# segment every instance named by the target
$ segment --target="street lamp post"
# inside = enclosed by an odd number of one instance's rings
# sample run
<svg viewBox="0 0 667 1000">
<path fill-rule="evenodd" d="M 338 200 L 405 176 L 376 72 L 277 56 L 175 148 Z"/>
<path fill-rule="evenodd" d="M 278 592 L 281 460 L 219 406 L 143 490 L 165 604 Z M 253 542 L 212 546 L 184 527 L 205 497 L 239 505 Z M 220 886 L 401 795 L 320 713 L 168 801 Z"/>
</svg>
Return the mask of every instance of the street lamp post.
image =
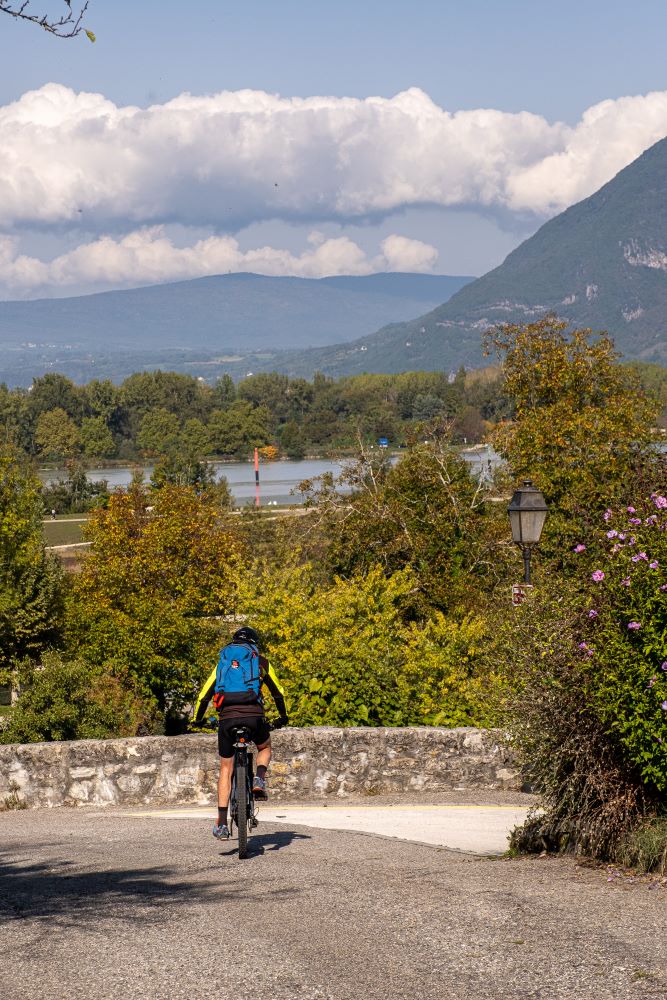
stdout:
<svg viewBox="0 0 667 1000">
<path fill-rule="evenodd" d="M 522 550 L 524 565 L 524 584 L 530 585 L 530 563 L 532 549 L 539 541 L 547 514 L 547 506 L 542 494 L 533 484 L 531 480 L 524 480 L 523 485 L 515 491 L 509 504 L 508 508 L 513 540 Z"/>
</svg>

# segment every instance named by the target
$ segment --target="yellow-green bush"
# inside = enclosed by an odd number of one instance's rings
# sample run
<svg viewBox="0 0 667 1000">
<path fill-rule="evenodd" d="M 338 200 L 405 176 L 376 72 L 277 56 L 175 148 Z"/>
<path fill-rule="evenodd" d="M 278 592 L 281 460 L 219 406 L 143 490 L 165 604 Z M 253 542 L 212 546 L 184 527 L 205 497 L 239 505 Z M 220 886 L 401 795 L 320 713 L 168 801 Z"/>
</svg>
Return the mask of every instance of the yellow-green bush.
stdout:
<svg viewBox="0 0 667 1000">
<path fill-rule="evenodd" d="M 268 654 L 285 683 L 291 722 L 298 725 L 479 725 L 488 723 L 486 683 L 475 674 L 475 663 L 484 628 L 482 620 L 469 617 L 459 624 L 438 615 L 423 626 L 404 621 L 404 611 L 411 606 L 416 581 L 409 569 L 386 577 L 381 567 L 374 567 L 364 576 L 340 579 L 325 587 L 315 587 L 307 566 L 251 575 L 240 603 L 263 636 Z"/>
</svg>

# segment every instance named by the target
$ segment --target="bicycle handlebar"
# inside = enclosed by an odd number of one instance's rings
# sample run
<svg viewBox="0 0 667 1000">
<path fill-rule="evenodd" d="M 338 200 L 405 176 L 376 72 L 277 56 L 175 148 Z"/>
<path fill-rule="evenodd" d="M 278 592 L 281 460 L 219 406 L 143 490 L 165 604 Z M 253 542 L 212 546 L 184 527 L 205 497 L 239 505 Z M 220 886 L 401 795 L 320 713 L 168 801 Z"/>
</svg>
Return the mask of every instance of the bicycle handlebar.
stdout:
<svg viewBox="0 0 667 1000">
<path fill-rule="evenodd" d="M 196 722 L 193 719 L 189 724 L 189 728 L 199 729 L 206 728 L 217 730 L 219 726 L 219 716 L 210 716 Z M 274 722 L 267 720 L 267 724 L 270 731 L 275 731 L 284 728 L 289 725 L 289 722 L 279 719 Z M 240 719 L 238 724 L 242 724 Z"/>
</svg>

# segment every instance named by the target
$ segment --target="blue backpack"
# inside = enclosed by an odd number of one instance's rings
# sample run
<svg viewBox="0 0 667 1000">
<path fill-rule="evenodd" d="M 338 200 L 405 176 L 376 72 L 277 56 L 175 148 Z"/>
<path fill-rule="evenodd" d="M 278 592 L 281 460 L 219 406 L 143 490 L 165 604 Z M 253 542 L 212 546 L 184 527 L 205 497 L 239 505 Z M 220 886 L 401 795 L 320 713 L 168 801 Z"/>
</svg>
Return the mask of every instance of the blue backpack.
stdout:
<svg viewBox="0 0 667 1000">
<path fill-rule="evenodd" d="M 250 643 L 230 643 L 221 650 L 216 672 L 215 695 L 222 695 L 227 704 L 238 704 L 258 702 L 261 704 L 261 678 L 259 653 L 257 647 Z"/>
</svg>

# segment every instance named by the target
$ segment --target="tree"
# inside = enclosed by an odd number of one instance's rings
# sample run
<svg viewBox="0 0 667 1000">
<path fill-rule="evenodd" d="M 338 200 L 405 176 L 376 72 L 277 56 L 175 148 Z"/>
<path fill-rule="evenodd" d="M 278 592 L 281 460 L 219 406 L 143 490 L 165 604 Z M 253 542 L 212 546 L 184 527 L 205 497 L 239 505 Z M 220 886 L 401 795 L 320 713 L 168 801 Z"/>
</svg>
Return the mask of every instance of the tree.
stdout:
<svg viewBox="0 0 667 1000">
<path fill-rule="evenodd" d="M 55 509 L 60 513 L 80 513 L 88 511 L 93 507 L 106 501 L 109 495 L 108 482 L 104 480 L 89 481 L 83 465 L 74 461 L 66 462 L 67 476 L 52 482 L 42 488 L 42 496 L 44 504 L 47 510 Z"/>
<path fill-rule="evenodd" d="M 230 454 L 246 457 L 254 447 L 260 447 L 268 444 L 270 439 L 268 427 L 271 413 L 263 406 L 254 408 L 251 403 L 244 400 L 236 400 L 226 411 L 216 410 L 211 414 L 208 426 L 214 451 L 219 454 Z"/>
<path fill-rule="evenodd" d="M 237 397 L 236 387 L 230 375 L 225 374 L 216 382 L 211 391 L 211 405 L 212 409 L 224 409 L 233 403 Z"/>
<path fill-rule="evenodd" d="M 176 415 L 163 408 L 159 408 L 146 412 L 142 420 L 137 440 L 139 447 L 150 455 L 171 455 L 178 451 L 180 440 L 180 422 Z"/>
<path fill-rule="evenodd" d="M 115 442 L 103 416 L 83 418 L 80 430 L 80 440 L 83 451 L 86 456 L 91 458 L 110 457 L 115 453 Z"/>
<path fill-rule="evenodd" d="M 180 707 L 191 699 L 197 685 L 210 667 L 218 641 L 218 618 L 236 611 L 236 590 L 242 549 L 223 518 L 217 497 L 199 493 L 189 487 L 166 485 L 156 492 L 136 483 L 128 492 L 112 494 L 106 509 L 95 511 L 86 529 L 93 546 L 80 574 L 74 580 L 67 603 L 66 634 L 69 656 L 109 669 L 114 675 L 130 677 L 143 697 L 153 699 L 161 712 Z"/>
<path fill-rule="evenodd" d="M 332 571 L 346 576 L 361 573 L 374 564 L 382 565 L 388 575 L 407 567 L 413 568 L 418 582 L 415 597 L 422 606 L 451 609 L 476 603 L 480 586 L 488 588 L 503 573 L 503 557 L 496 544 L 506 529 L 495 505 L 485 503 L 490 488 L 473 480 L 465 461 L 451 452 L 446 428 L 443 434 L 431 428 L 429 444 L 414 444 L 395 466 L 384 457 L 374 458 L 363 452 L 355 464 L 349 465 L 336 483 L 331 476 L 303 484 L 306 500 L 320 512 L 330 539 L 327 560 Z"/>
<path fill-rule="evenodd" d="M 83 31 L 91 42 L 95 42 L 95 34 L 89 29 L 84 28 L 83 23 L 89 4 L 88 0 L 73 9 L 71 0 L 62 0 L 66 9 L 60 17 L 41 14 L 32 13 L 30 0 L 0 0 L 0 13 L 5 13 L 17 19 L 24 20 L 36 24 L 48 32 L 58 37 L 69 38 L 75 37 Z"/>
<path fill-rule="evenodd" d="M 658 403 L 644 391 L 635 371 L 617 363 L 619 357 L 606 333 L 594 338 L 590 330 L 575 330 L 566 335 L 567 325 L 552 316 L 525 326 L 503 326 L 489 333 L 486 344 L 504 354 L 505 390 L 515 405 L 515 418 L 500 425 L 494 439 L 516 479 L 534 478 L 545 495 L 551 511 L 545 529 L 543 550 L 555 556 L 573 547 L 583 526 L 593 522 L 611 501 L 621 494 L 638 467 L 651 462 Z"/>
<path fill-rule="evenodd" d="M 58 373 L 49 373 L 41 377 L 33 379 L 32 387 L 29 391 L 29 402 L 31 413 L 36 417 L 46 412 L 56 409 L 64 410 L 68 417 L 77 422 L 82 417 L 84 392 L 65 376 Z"/>
<path fill-rule="evenodd" d="M 44 648 L 56 642 L 60 633 L 62 605 L 62 571 L 57 560 L 45 553 L 42 532 L 42 503 L 39 483 L 27 468 L 22 458 L 12 448 L 3 448 L 0 452 L 0 668 L 9 668 L 15 661 L 27 657 L 36 658 Z"/>
<path fill-rule="evenodd" d="M 280 433 L 280 446 L 290 459 L 297 460 L 303 459 L 305 455 L 305 444 L 303 435 L 296 421 L 292 420 L 282 426 Z"/>
<path fill-rule="evenodd" d="M 35 435 L 35 440 L 41 456 L 55 460 L 63 460 L 71 457 L 78 451 L 80 444 L 79 434 L 76 425 L 63 409 L 58 408 L 44 412 L 38 417 Z"/>
</svg>

